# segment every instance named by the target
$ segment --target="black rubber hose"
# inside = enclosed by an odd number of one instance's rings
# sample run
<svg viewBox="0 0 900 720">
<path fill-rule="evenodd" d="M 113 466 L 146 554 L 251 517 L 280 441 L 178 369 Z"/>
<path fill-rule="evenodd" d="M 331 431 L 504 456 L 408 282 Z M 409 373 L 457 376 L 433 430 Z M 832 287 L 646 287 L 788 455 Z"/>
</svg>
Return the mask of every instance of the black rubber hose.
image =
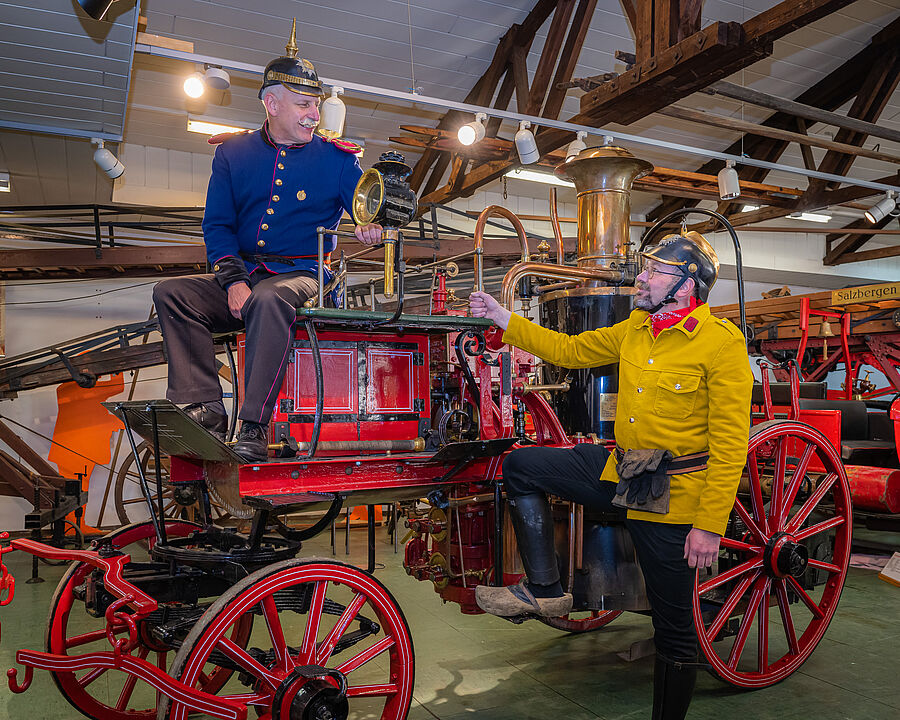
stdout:
<svg viewBox="0 0 900 720">
<path fill-rule="evenodd" d="M 229 424 L 227 439 L 228 442 L 233 441 L 235 432 L 240 404 L 239 393 L 239 380 L 232 348 L 230 342 L 226 341 L 224 344 L 227 358 L 232 380 L 232 396 L 233 394 L 232 412 Z"/>
<path fill-rule="evenodd" d="M 313 429 L 307 454 L 308 459 L 314 457 L 319 439 L 323 418 L 324 396 L 324 381 L 321 354 L 313 319 L 307 319 L 305 324 L 311 347 L 314 365 L 316 381 L 316 402 Z"/>
</svg>

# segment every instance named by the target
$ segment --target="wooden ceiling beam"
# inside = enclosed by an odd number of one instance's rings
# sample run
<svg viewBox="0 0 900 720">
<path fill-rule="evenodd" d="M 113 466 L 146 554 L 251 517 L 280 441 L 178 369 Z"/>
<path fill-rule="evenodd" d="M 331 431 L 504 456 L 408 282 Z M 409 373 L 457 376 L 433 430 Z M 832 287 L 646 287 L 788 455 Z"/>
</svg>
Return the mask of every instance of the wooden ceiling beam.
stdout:
<svg viewBox="0 0 900 720">
<path fill-rule="evenodd" d="M 900 41 L 900 17 L 873 36 L 871 42 L 855 55 L 810 88 L 799 95 L 794 102 L 832 111 L 837 109 L 855 96 L 872 65 L 879 62 L 885 50 Z M 724 151 L 729 154 L 746 153 L 749 157 L 770 162 L 777 162 L 788 145 L 786 141 L 754 136 L 739 138 Z M 695 204 L 684 202 L 678 198 L 664 198 L 660 204 L 648 213 L 648 218 L 655 219 L 662 217 L 677 209 Z M 761 123 L 767 127 L 790 129 L 796 126 L 795 116 L 779 110 Z M 768 174 L 768 169 L 745 165 L 738 169 L 741 181 L 750 180 L 762 181 Z M 709 160 L 697 170 L 702 173 L 715 174 L 725 165 L 721 160 Z M 853 194 L 852 200 L 871 196 L 872 192 L 863 188 L 855 187 L 831 191 L 837 193 L 849 192 Z"/>
<path fill-rule="evenodd" d="M 900 132 L 862 120 L 857 117 L 832 112 L 803 103 L 764 93 L 721 80 L 702 91 L 707 94 L 724 96 L 731 99 L 774 110 L 815 122 L 819 122 L 893 141 L 900 142 Z M 881 62 L 869 68 L 876 68 L 883 66 Z"/>
<path fill-rule="evenodd" d="M 526 115 L 539 115 L 542 108 L 553 71 L 558 59 L 565 37 L 567 28 L 575 6 L 574 0 L 558 0 L 538 64 L 531 82 Z"/>
<path fill-rule="evenodd" d="M 538 0 L 522 24 L 513 24 L 501 38 L 490 64 L 487 69 L 464 100 L 466 104 L 488 105 L 503 75 L 508 72 L 511 49 L 517 45 L 530 47 L 536 33 L 556 7 L 556 0 Z M 415 192 L 419 191 L 432 167 L 444 153 L 426 149 L 415 165 L 409 179 L 410 185 Z M 465 114 L 458 111 L 451 110 L 440 119 L 437 128 L 447 129 L 454 126 Z M 443 162 L 439 173 L 432 171 L 432 176 L 439 176 L 432 182 L 435 188 L 446 170 L 449 159 Z"/>
<path fill-rule="evenodd" d="M 554 119 L 558 118 L 566 95 L 566 91 L 563 86 L 571 80 L 579 57 L 597 4 L 597 0 L 579 0 L 565 43 L 561 53 L 555 76 L 547 97 L 542 116 Z"/>
<path fill-rule="evenodd" d="M 774 138 L 796 143 L 805 146 L 825 148 L 839 153 L 868 158 L 894 164 L 900 163 L 900 156 L 868 150 L 858 145 L 839 142 L 809 136 L 804 134 L 772 128 L 731 117 L 725 117 L 675 104 L 657 111 L 658 114 L 705 125 L 744 132 L 748 134 Z"/>
<path fill-rule="evenodd" d="M 582 97 L 581 113 L 568 120 L 575 124 L 599 126 L 606 122 L 630 123 L 696 91 L 717 80 L 771 54 L 773 40 L 849 4 L 851 0 L 785 0 L 779 5 L 752 18 L 742 25 L 737 23 L 714 23 L 630 70 Z M 470 195 L 480 187 L 499 178 L 516 163 L 509 161 L 489 162 L 472 168 L 455 189 L 446 184 L 425 195 L 422 201 L 444 203 L 460 196 Z M 558 148 L 572 137 L 572 132 L 553 129 L 547 129 L 537 134 L 538 146 L 543 155 Z M 639 15 L 644 4 L 638 3 L 636 7 Z"/>
</svg>

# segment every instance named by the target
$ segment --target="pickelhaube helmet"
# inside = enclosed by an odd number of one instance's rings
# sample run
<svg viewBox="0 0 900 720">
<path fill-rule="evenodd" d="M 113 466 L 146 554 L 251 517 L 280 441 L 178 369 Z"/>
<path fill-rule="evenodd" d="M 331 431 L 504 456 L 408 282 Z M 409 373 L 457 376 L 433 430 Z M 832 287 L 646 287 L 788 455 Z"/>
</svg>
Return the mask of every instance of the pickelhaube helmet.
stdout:
<svg viewBox="0 0 900 720">
<path fill-rule="evenodd" d="M 697 231 L 689 231 L 682 235 L 672 234 L 664 236 L 658 244 L 641 253 L 643 257 L 652 259 L 660 263 L 677 268 L 682 274 L 682 279 L 670 291 L 669 296 L 674 296 L 674 294 L 688 278 L 694 279 L 696 289 L 696 294 L 699 301 L 706 302 L 710 291 L 717 279 L 719 268 L 718 255 L 708 241 Z"/>
<path fill-rule="evenodd" d="M 324 93 L 320 80 L 312 63 L 308 60 L 297 57 L 298 51 L 296 40 L 296 18 L 292 24 L 290 39 L 285 47 L 285 55 L 269 62 L 264 71 L 262 83 L 258 95 L 262 100 L 263 92 L 267 87 L 279 84 L 296 93 L 321 97 Z"/>
</svg>

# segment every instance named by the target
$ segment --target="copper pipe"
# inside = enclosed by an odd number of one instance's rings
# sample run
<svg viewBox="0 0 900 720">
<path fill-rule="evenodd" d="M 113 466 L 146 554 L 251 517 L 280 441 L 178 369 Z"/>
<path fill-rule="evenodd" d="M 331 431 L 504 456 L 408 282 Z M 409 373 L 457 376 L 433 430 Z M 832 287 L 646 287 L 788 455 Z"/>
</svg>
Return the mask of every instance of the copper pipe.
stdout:
<svg viewBox="0 0 900 720">
<path fill-rule="evenodd" d="M 503 216 L 511 222 L 516 232 L 522 249 L 521 262 L 526 263 L 529 258 L 529 252 L 526 234 L 521 222 L 517 216 L 509 210 L 501 206 L 493 205 L 484 209 L 478 216 L 474 233 L 474 270 L 475 276 L 474 291 L 483 291 L 483 235 L 487 220 L 492 216 Z"/>
<path fill-rule="evenodd" d="M 550 215 L 552 226 L 557 248 L 557 265 L 564 265 L 564 249 L 563 240 L 559 223 L 559 219 L 557 205 L 557 187 L 550 187 Z"/>
<path fill-rule="evenodd" d="M 624 277 L 624 271 L 601 267 L 573 267 L 533 262 L 522 262 L 513 266 L 505 275 L 502 283 L 500 301 L 501 305 L 512 312 L 513 306 L 513 294 L 518 283 L 524 276 L 536 276 L 564 281 L 575 279 L 598 281 L 615 284 L 623 283 Z M 476 255 L 476 266 L 479 261 Z"/>
</svg>

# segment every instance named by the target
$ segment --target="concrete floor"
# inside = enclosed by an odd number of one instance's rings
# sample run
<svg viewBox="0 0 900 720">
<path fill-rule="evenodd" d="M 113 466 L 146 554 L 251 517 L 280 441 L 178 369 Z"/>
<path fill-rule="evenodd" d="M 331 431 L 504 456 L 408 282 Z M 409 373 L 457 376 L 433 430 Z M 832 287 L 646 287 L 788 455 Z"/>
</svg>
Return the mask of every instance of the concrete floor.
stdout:
<svg viewBox="0 0 900 720">
<path fill-rule="evenodd" d="M 384 565 L 375 575 L 391 590 L 406 615 L 414 641 L 416 661 L 414 700 L 409 716 L 413 720 L 458 720 L 462 718 L 513 719 L 562 718 L 566 720 L 644 718 L 650 717 L 652 657 L 627 663 L 617 655 L 652 634 L 649 617 L 626 613 L 600 631 L 571 636 L 533 621 L 517 626 L 490 616 L 465 616 L 453 605 L 443 605 L 429 583 L 412 581 L 402 569 L 401 560 L 379 530 L 378 562 Z M 740 718 L 759 720 L 886 720 L 900 717 L 900 589 L 877 579 L 874 571 L 850 570 L 838 611 L 825 636 L 809 660 L 787 680 L 771 688 L 750 692 L 734 689 L 708 674 L 701 674 L 689 719 L 694 720 Z M 18 579 L 14 604 L 1 608 L 0 670 L 13 666 L 16 648 L 43 649 L 43 637 L 49 600 L 65 568 L 39 566 L 46 583 L 29 586 L 30 558 L 18 552 L 4 557 Z M 37 672 L 31 689 L 20 696 L 0 689 L 0 718 L 79 718 L 79 713 L 66 702 L 45 672 Z M 345 556 L 340 532 L 336 559 L 365 566 L 365 529 L 351 531 L 351 554 Z M 303 555 L 331 556 L 327 536 L 306 544 Z"/>
</svg>

